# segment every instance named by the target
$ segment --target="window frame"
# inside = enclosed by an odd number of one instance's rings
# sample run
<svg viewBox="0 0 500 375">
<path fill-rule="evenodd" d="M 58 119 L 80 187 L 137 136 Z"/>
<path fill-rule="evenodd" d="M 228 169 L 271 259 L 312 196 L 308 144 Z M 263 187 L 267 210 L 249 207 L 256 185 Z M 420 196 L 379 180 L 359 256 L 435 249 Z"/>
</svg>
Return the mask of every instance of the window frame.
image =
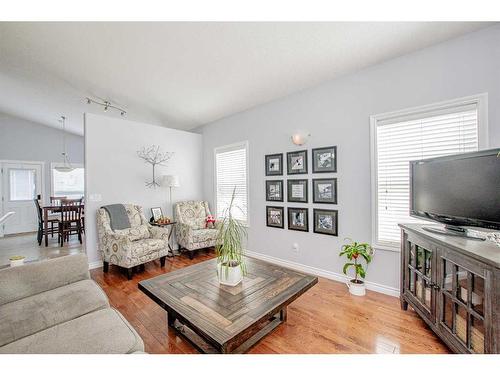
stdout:
<svg viewBox="0 0 500 375">
<path fill-rule="evenodd" d="M 249 190 L 250 186 L 249 183 L 250 179 L 249 178 L 249 142 L 246 140 L 226 145 L 215 147 L 213 151 L 213 166 L 214 164 L 213 175 L 214 179 L 213 186 L 213 194 L 214 210 L 213 214 L 217 220 L 218 219 L 217 198 L 217 187 L 218 183 L 217 178 L 217 153 L 225 152 L 240 148 L 244 148 L 246 153 L 246 161 L 245 165 L 246 171 L 246 198 L 247 202 L 246 217 L 246 221 L 241 223 L 248 228 L 250 227 L 250 210 L 249 208 L 250 204 L 249 195 L 250 197 Z"/>
<path fill-rule="evenodd" d="M 478 141 L 478 150 L 487 149 L 489 144 L 488 133 L 488 93 L 483 93 L 474 95 L 405 109 L 396 111 L 388 112 L 370 116 L 370 147 L 371 169 L 371 193 L 372 245 L 378 249 L 396 252 L 401 252 L 401 244 L 398 242 L 378 241 L 378 179 L 377 168 L 378 164 L 377 155 L 377 129 L 378 123 L 386 120 L 400 118 L 402 122 L 404 117 L 413 116 L 419 116 L 426 117 L 427 115 L 431 116 L 433 112 L 441 110 L 473 104 L 477 105 Z"/>
<path fill-rule="evenodd" d="M 51 192 L 50 196 L 55 196 L 54 189 L 54 174 L 53 172 L 55 167 L 62 166 L 66 165 L 65 164 L 60 162 L 51 162 L 50 165 L 50 192 Z M 72 168 L 80 168 L 84 169 L 84 188 L 83 195 L 81 196 L 85 197 L 86 185 L 86 180 L 85 165 L 82 163 L 71 163 Z"/>
</svg>

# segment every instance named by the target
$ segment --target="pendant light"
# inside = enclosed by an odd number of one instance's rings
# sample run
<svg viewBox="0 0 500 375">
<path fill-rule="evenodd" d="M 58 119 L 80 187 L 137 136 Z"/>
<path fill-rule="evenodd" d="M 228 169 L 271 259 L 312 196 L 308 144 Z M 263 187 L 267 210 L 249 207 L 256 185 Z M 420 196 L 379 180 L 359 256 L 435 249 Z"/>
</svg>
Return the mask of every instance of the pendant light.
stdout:
<svg viewBox="0 0 500 375">
<path fill-rule="evenodd" d="M 58 166 L 54 168 L 56 171 L 65 173 L 73 171 L 74 168 L 72 167 L 67 154 L 66 149 L 66 139 L 65 122 L 66 118 L 65 116 L 61 116 L 62 127 L 63 135 L 63 150 L 61 154 L 62 156 L 63 161 L 62 165 Z"/>
</svg>

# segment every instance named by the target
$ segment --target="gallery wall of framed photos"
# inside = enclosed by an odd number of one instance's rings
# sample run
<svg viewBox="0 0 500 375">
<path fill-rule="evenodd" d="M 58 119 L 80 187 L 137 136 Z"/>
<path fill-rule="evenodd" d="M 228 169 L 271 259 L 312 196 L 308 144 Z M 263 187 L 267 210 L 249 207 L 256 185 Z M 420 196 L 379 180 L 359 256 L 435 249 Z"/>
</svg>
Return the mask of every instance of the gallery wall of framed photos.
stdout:
<svg viewBox="0 0 500 375">
<path fill-rule="evenodd" d="M 338 205 L 337 170 L 337 146 L 326 146 L 309 150 L 305 149 L 283 153 L 278 153 L 265 155 L 265 177 L 270 178 L 265 181 L 266 202 L 274 202 L 266 207 L 266 226 L 273 228 L 285 229 L 285 219 L 289 230 L 309 232 L 309 212 L 312 211 L 312 227 L 314 233 L 338 236 L 338 211 L 334 205 Z M 312 201 L 313 206 L 311 211 L 308 207 L 300 207 L 295 204 L 309 204 Z M 309 169 L 308 157 L 310 154 L 311 169 Z M 309 178 L 309 170 L 312 170 L 312 178 Z M 312 193 L 312 200 L 308 195 Z M 285 202 L 291 205 L 284 206 Z"/>
</svg>

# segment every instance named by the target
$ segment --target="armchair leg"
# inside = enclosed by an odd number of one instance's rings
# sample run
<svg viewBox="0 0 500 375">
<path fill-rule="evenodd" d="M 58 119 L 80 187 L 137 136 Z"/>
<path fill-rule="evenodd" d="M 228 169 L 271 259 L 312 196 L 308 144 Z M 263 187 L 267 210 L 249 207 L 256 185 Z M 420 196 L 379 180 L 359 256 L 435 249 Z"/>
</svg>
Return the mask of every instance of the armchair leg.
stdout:
<svg viewBox="0 0 500 375">
<path fill-rule="evenodd" d="M 131 280 L 133 275 L 133 268 L 128 268 L 126 272 L 127 272 L 127 276 L 128 280 Z"/>
<path fill-rule="evenodd" d="M 103 272 L 106 273 L 108 272 L 109 268 L 109 263 L 105 261 L 103 261 Z"/>
<path fill-rule="evenodd" d="M 166 265 L 165 264 L 166 256 L 162 256 L 164 257 L 160 257 L 160 264 L 162 268 Z"/>
<path fill-rule="evenodd" d="M 193 260 L 194 256 L 194 251 L 189 251 L 189 256 L 190 260 Z"/>
</svg>

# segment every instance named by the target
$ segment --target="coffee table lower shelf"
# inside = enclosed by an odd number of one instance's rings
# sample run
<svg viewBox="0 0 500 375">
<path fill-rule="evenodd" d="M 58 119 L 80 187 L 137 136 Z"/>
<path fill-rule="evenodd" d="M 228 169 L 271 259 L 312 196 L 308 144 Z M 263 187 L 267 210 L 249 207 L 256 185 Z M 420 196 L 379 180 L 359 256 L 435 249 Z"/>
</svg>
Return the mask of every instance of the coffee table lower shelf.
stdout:
<svg viewBox="0 0 500 375">
<path fill-rule="evenodd" d="M 287 306 L 283 306 L 277 313 L 271 314 L 270 318 L 266 317 L 255 323 L 245 330 L 241 332 L 230 342 L 223 345 L 212 343 L 209 337 L 205 338 L 194 331 L 195 327 L 191 329 L 189 323 L 180 317 L 172 310 L 167 310 L 167 318 L 169 327 L 172 327 L 180 335 L 186 339 L 198 349 L 201 353 L 208 354 L 241 354 L 246 352 L 255 345 L 262 339 L 269 334 L 287 319 Z"/>
</svg>

